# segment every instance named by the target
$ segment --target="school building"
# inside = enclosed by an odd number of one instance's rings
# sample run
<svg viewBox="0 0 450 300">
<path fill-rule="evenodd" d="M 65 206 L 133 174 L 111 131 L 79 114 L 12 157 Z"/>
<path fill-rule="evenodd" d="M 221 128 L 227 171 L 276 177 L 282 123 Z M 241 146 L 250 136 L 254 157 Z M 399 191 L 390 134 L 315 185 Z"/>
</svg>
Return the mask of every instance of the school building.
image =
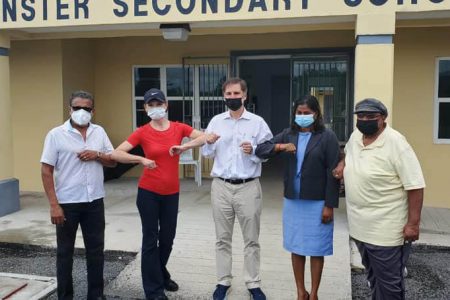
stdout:
<svg viewBox="0 0 450 300">
<path fill-rule="evenodd" d="M 119 145 L 134 129 L 148 121 L 143 109 L 143 92 L 152 87 L 160 88 L 167 94 L 169 101 L 169 118 L 187 123 L 204 130 L 212 116 L 225 110 L 220 86 L 228 76 L 241 76 L 249 85 L 247 109 L 263 117 L 271 128 L 274 134 L 289 126 L 293 101 L 304 94 L 313 94 L 320 100 L 326 125 L 335 131 L 343 145 L 354 128 L 353 105 L 365 97 L 375 97 L 384 102 L 389 110 L 388 122 L 408 139 L 420 160 L 426 180 L 425 205 L 450 208 L 449 178 L 450 162 L 450 0 L 146 0 L 1 0 L 0 7 L 0 198 L 17 193 L 17 188 L 4 194 L 4 184 L 15 178 L 19 180 L 21 191 L 42 191 L 39 162 L 45 136 L 50 129 L 63 123 L 69 116 L 68 98 L 72 91 L 82 89 L 92 92 L 95 97 L 95 123 L 103 125 L 115 147 Z M 137 176 L 141 170 L 134 168 L 123 176 Z M 207 177 L 209 165 L 207 161 L 202 170 Z"/>
</svg>

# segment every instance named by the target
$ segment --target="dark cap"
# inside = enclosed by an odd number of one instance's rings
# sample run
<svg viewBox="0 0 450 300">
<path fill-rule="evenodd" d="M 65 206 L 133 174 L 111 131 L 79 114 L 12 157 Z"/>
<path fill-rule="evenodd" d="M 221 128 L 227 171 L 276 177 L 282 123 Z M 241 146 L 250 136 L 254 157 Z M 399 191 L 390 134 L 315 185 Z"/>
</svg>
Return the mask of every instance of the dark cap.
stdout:
<svg viewBox="0 0 450 300">
<path fill-rule="evenodd" d="M 165 104 L 166 100 L 164 93 L 160 90 L 155 88 L 152 88 L 145 93 L 144 97 L 144 101 L 146 104 L 151 101 L 154 100 L 155 100 Z"/>
<path fill-rule="evenodd" d="M 354 114 L 365 112 L 370 113 L 379 113 L 387 117 L 388 113 L 386 106 L 380 101 L 376 99 L 372 98 L 367 98 L 357 103 L 355 106 Z"/>
</svg>

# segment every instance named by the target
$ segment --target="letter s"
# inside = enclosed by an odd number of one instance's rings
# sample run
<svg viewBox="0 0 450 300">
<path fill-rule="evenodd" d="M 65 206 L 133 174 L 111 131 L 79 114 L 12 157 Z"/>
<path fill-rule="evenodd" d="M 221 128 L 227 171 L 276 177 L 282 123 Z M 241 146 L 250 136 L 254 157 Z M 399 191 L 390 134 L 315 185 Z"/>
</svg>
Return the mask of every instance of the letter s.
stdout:
<svg viewBox="0 0 450 300">
<path fill-rule="evenodd" d="M 122 0 L 113 0 L 115 4 L 121 7 L 122 9 L 123 10 L 117 9 L 117 8 L 113 10 L 114 14 L 118 17 L 123 17 L 127 15 L 128 13 L 128 5 Z"/>
</svg>

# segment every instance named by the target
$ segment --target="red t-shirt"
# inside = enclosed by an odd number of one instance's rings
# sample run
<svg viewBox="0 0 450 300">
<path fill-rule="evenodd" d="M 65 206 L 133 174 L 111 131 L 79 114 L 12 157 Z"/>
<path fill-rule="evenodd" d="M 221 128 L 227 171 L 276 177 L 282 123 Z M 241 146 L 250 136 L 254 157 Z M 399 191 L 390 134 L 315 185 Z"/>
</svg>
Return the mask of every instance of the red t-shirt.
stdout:
<svg viewBox="0 0 450 300">
<path fill-rule="evenodd" d="M 183 138 L 191 135 L 193 128 L 183 123 L 171 122 L 169 128 L 164 131 L 157 131 L 148 124 L 140 127 L 129 136 L 127 140 L 133 147 L 140 145 L 143 149 L 146 158 L 150 159 L 155 161 L 157 167 L 153 169 L 144 168 L 142 175 L 140 178 L 138 186 L 143 189 L 149 190 L 162 195 L 167 195 L 174 194 L 179 192 L 179 174 L 178 169 L 179 159 L 179 155 L 174 156 L 170 156 L 169 151 L 170 147 L 174 145 L 180 145 Z"/>
</svg>

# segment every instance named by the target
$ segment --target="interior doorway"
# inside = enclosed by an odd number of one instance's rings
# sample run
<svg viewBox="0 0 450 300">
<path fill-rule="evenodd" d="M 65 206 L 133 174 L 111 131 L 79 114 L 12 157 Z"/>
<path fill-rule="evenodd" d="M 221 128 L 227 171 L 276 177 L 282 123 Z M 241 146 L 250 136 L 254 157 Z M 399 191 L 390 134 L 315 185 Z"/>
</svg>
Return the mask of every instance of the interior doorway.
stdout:
<svg viewBox="0 0 450 300">
<path fill-rule="evenodd" d="M 276 134 L 280 132 L 290 124 L 291 82 L 291 60 L 288 58 L 252 58 L 246 59 L 244 58 L 239 60 L 239 76 L 248 82 L 248 98 L 247 109 L 255 113 L 263 118 L 269 126 L 272 132 Z"/>
<path fill-rule="evenodd" d="M 285 128 L 290 126 L 291 112 L 291 61 L 290 57 L 278 57 L 252 57 L 239 59 L 239 76 L 247 82 L 248 86 L 248 95 L 247 109 L 262 117 L 266 122 L 274 135 L 278 134 Z M 268 178 L 278 179 L 282 178 L 282 166 L 283 162 L 279 156 L 271 159 L 263 164 L 263 174 L 264 178 Z"/>
</svg>

